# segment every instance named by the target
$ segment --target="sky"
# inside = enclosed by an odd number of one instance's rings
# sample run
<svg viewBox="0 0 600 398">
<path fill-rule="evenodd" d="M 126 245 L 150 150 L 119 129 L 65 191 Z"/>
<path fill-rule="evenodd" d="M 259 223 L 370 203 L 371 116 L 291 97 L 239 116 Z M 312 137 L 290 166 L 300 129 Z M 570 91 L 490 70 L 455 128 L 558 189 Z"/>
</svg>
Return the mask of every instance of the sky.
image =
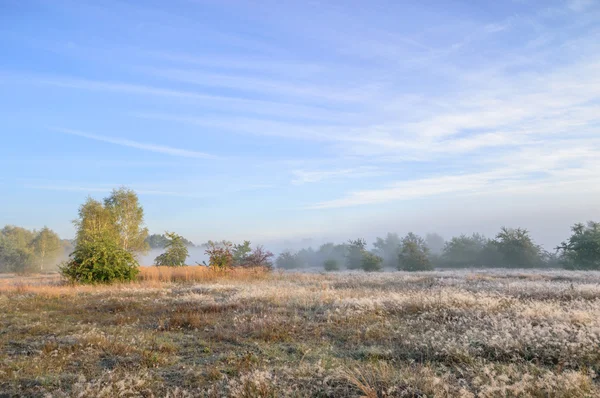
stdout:
<svg viewBox="0 0 600 398">
<path fill-rule="evenodd" d="M 356 237 L 374 238 L 389 232 L 437 232 L 445 237 L 478 231 L 492 237 L 501 226 L 527 228 L 548 250 L 566 238 L 573 223 L 600 218 L 600 0 L 426 1 L 292 1 L 178 0 L 168 1 L 1 0 L 0 7 L 0 223 L 37 228 L 47 225 L 65 237 L 73 236 L 78 207 L 88 195 L 100 200 L 118 186 L 128 186 L 138 192 L 150 232 L 175 231 L 198 243 L 209 239 L 252 240 L 256 242 L 345 240 Z"/>
</svg>

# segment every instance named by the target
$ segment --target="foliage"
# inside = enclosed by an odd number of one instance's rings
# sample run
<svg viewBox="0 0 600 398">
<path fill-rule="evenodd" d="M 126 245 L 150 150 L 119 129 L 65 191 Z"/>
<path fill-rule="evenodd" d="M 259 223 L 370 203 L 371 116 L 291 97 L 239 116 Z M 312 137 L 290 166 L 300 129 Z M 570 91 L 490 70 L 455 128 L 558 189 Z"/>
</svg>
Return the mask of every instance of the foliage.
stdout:
<svg viewBox="0 0 600 398">
<path fill-rule="evenodd" d="M 233 254 L 232 252 L 233 246 L 231 242 L 225 241 L 218 242 L 208 241 L 205 245 L 206 249 L 205 252 L 209 257 L 209 261 L 208 266 L 216 270 L 225 270 L 233 266 Z"/>
<path fill-rule="evenodd" d="M 148 249 L 148 243 L 145 241 L 148 236 L 148 229 L 144 227 L 144 212 L 137 195 L 133 190 L 125 187 L 113 190 L 110 196 L 104 199 L 104 206 L 110 215 L 112 227 L 114 228 L 120 244 L 124 249 L 135 253 L 145 253 Z"/>
<path fill-rule="evenodd" d="M 561 255 L 562 264 L 569 269 L 600 270 L 600 222 L 589 221 L 586 225 L 580 223 L 576 224 L 571 228 L 572 234 L 568 240 L 562 243 L 557 248 Z"/>
<path fill-rule="evenodd" d="M 299 263 L 297 255 L 288 250 L 286 250 L 279 254 L 276 260 L 276 264 L 277 268 L 288 269 L 295 269 L 300 267 L 300 263 Z"/>
<path fill-rule="evenodd" d="M 348 244 L 348 248 L 346 256 L 346 268 L 350 270 L 354 270 L 362 268 L 362 263 L 363 255 L 366 250 L 366 242 L 363 238 L 359 238 L 354 240 L 349 240 Z"/>
<path fill-rule="evenodd" d="M 164 234 L 153 234 L 148 236 L 145 240 L 148 245 L 151 249 L 162 249 L 166 248 L 167 244 L 168 244 L 169 240 Z M 186 247 L 195 247 L 194 243 L 190 241 L 183 237 L 181 238 Z"/>
<path fill-rule="evenodd" d="M 155 261 L 155 265 L 160 266 L 184 266 L 188 255 L 188 250 L 183 237 L 175 233 L 166 232 L 165 236 L 167 240 L 165 252 L 156 257 Z"/>
<path fill-rule="evenodd" d="M 35 237 L 31 243 L 35 257 L 36 257 L 37 268 L 41 271 L 45 271 L 48 265 L 56 261 L 62 253 L 63 249 L 62 243 L 59 236 L 52 230 L 45 226 Z"/>
<path fill-rule="evenodd" d="M 423 238 L 411 232 L 404 237 L 402 241 L 398 258 L 398 269 L 408 271 L 424 271 L 434 269 L 428 256 L 429 251 Z"/>
<path fill-rule="evenodd" d="M 482 235 L 476 233 L 469 236 L 463 234 L 457 237 L 454 237 L 449 241 L 445 243 L 441 259 L 441 263 L 443 266 L 455 268 L 462 267 L 475 267 L 483 265 L 482 261 L 484 261 L 483 256 L 484 249 L 488 243 L 488 240 Z"/>
<path fill-rule="evenodd" d="M 383 268 L 383 258 L 371 252 L 365 251 L 363 254 L 361 262 L 361 267 L 364 271 L 368 272 L 381 271 Z"/>
<path fill-rule="evenodd" d="M 249 254 L 245 258 L 244 262 L 241 266 L 248 267 L 263 267 L 268 269 L 272 269 L 273 265 L 272 258 L 274 255 L 273 253 L 265 249 L 259 245 Z"/>
<path fill-rule="evenodd" d="M 383 265 L 386 267 L 395 268 L 397 265 L 399 250 L 401 244 L 401 240 L 397 233 L 388 233 L 385 238 L 378 237 L 373 244 L 374 248 L 374 252 L 378 255 L 383 258 Z"/>
<path fill-rule="evenodd" d="M 340 269 L 338 261 L 334 259 L 329 259 L 325 261 L 323 265 L 324 269 L 329 272 L 334 271 L 339 271 Z"/>
<path fill-rule="evenodd" d="M 139 271 L 139 265 L 134 257 L 132 253 L 122 248 L 120 243 L 113 239 L 106 237 L 102 237 L 97 239 L 78 243 L 74 251 L 71 255 L 71 259 L 61 268 L 62 275 L 72 282 L 89 284 L 94 283 L 106 283 L 130 281 L 135 279 Z"/>
<path fill-rule="evenodd" d="M 495 240 L 495 244 L 501 257 L 502 265 L 506 267 L 529 268 L 538 267 L 542 265 L 541 252 L 541 248 L 533 242 L 527 230 L 519 228 L 513 229 L 502 227 Z"/>
<path fill-rule="evenodd" d="M 84 203 L 80 207 L 78 213 L 78 218 L 72 222 L 76 229 L 76 233 L 75 246 L 82 244 L 89 243 L 99 239 L 112 239 L 116 238 L 116 230 L 114 226 L 113 219 L 110 213 L 102 203 L 90 197 L 88 197 Z"/>
<path fill-rule="evenodd" d="M 248 257 L 252 251 L 251 246 L 251 242 L 246 240 L 241 244 L 235 244 L 233 247 L 233 262 L 234 266 L 243 266 L 248 262 Z"/>
</svg>

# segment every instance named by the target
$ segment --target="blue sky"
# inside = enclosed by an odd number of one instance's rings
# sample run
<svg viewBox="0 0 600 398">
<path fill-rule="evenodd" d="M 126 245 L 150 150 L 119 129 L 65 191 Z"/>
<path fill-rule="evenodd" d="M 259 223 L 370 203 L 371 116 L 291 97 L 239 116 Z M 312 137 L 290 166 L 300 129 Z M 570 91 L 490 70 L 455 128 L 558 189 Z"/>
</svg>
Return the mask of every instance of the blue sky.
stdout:
<svg viewBox="0 0 600 398">
<path fill-rule="evenodd" d="M 445 236 L 477 230 L 491 235 L 502 225 L 528 227 L 539 241 L 551 247 L 567 236 L 570 224 L 600 217 L 600 2 L 589 0 L 551 1 L 253 1 L 29 1 L 5 0 L 0 3 L 0 116 L 2 140 L 0 163 L 0 224 L 12 223 L 35 228 L 47 225 L 65 236 L 73 236 L 71 222 L 86 196 L 104 198 L 113 187 L 125 185 L 137 190 L 145 210 L 150 231 L 176 230 L 193 240 L 250 238 L 262 242 L 288 239 L 370 237 L 388 232 L 438 231 Z"/>
</svg>

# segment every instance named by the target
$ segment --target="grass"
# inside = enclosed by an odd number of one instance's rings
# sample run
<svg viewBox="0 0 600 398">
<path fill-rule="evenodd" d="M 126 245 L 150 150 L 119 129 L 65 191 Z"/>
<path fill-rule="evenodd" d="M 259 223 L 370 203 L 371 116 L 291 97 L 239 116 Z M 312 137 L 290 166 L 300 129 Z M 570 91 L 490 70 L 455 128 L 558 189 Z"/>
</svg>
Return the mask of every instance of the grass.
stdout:
<svg viewBox="0 0 600 398">
<path fill-rule="evenodd" d="M 108 286 L 69 286 L 54 276 L 0 278 L 0 396 L 71 397 L 162 397 L 223 396 L 240 397 L 327 396 L 380 397 L 600 397 L 600 384 L 596 375 L 600 370 L 600 272 L 537 271 L 463 271 L 408 273 L 297 274 L 246 270 L 216 273 L 202 267 L 164 268 L 143 268 L 137 283 Z"/>
</svg>

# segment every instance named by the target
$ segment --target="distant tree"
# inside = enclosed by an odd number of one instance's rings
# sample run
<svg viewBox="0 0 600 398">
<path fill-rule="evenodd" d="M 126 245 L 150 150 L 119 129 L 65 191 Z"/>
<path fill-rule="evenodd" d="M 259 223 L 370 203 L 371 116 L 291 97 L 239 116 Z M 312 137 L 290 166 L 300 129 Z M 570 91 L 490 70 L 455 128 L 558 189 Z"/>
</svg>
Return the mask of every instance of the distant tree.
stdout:
<svg viewBox="0 0 600 398">
<path fill-rule="evenodd" d="M 296 255 L 288 250 L 286 250 L 279 254 L 276 260 L 276 264 L 277 268 L 288 269 L 295 269 L 300 267 L 300 264 Z"/>
<path fill-rule="evenodd" d="M 364 271 L 368 272 L 381 271 L 383 268 L 383 258 L 371 252 L 365 251 L 363 254 L 361 262 L 361 267 Z"/>
<path fill-rule="evenodd" d="M 209 261 L 208 266 L 216 270 L 224 270 L 228 269 L 233 266 L 233 255 L 232 251 L 233 247 L 232 243 L 228 241 L 224 241 L 218 242 L 208 241 L 205 245 L 207 248 L 205 252 L 209 257 Z"/>
<path fill-rule="evenodd" d="M 323 265 L 325 270 L 326 271 L 330 272 L 335 271 L 339 271 L 340 268 L 339 265 L 338 261 L 334 259 L 329 259 L 325 261 Z"/>
<path fill-rule="evenodd" d="M 317 264 L 323 264 L 329 260 L 335 260 L 338 266 L 344 263 L 346 257 L 347 249 L 347 245 L 343 244 L 325 243 L 319 247 L 316 253 Z"/>
<path fill-rule="evenodd" d="M 124 187 L 113 190 L 110 196 L 104 199 L 104 205 L 111 217 L 112 224 L 116 231 L 120 245 L 125 249 L 133 253 L 143 253 L 148 251 L 148 245 L 145 240 L 148 236 L 148 229 L 144 227 L 144 212 L 137 195 L 133 190 Z"/>
<path fill-rule="evenodd" d="M 158 266 L 184 266 L 188 255 L 188 249 L 184 241 L 183 237 L 175 233 L 166 232 L 165 235 L 167 239 L 166 251 L 155 258 L 155 264 Z"/>
<path fill-rule="evenodd" d="M 450 241 L 446 242 L 443 251 L 441 258 L 441 264 L 446 267 L 458 268 L 461 267 L 475 267 L 484 265 L 482 256 L 484 249 L 488 243 L 488 240 L 483 235 L 475 234 L 468 236 L 463 234 L 458 237 L 453 237 Z"/>
<path fill-rule="evenodd" d="M 241 244 L 234 244 L 232 253 L 233 257 L 233 266 L 243 266 L 247 265 L 248 260 L 248 256 L 252 253 L 251 242 L 249 241 L 245 241 Z"/>
<path fill-rule="evenodd" d="M 145 240 L 148 245 L 150 249 L 163 249 L 167 246 L 168 241 L 167 237 L 163 234 L 150 234 Z M 183 237 L 181 238 L 186 247 L 195 247 L 194 243 L 190 241 Z"/>
<path fill-rule="evenodd" d="M 561 260 L 564 266 L 569 269 L 600 270 L 600 222 L 589 221 L 587 224 L 578 223 L 571 228 L 572 234 L 569 239 L 557 247 L 557 251 L 559 251 Z"/>
<path fill-rule="evenodd" d="M 538 267 L 542 265 L 541 254 L 541 248 L 533 242 L 527 230 L 519 228 L 513 229 L 502 227 L 495 240 L 495 244 L 501 257 L 503 266 L 518 268 L 518 267 L 529 268 Z"/>
<path fill-rule="evenodd" d="M 402 241 L 398 258 L 398 269 L 408 271 L 421 271 L 432 270 L 433 267 L 428 256 L 428 249 L 423 238 L 411 232 L 404 237 Z"/>
<path fill-rule="evenodd" d="M 36 271 L 35 264 L 35 260 L 32 243 L 35 236 L 35 232 L 28 230 L 24 228 L 11 225 L 6 225 L 0 232 L 0 271 L 4 272 L 27 273 Z"/>
<path fill-rule="evenodd" d="M 295 255 L 299 265 L 302 268 L 317 266 L 318 262 L 317 258 L 317 254 L 312 247 L 307 247 L 309 248 L 304 248 L 299 250 Z"/>
<path fill-rule="evenodd" d="M 444 238 L 440 235 L 436 233 L 427 233 L 425 239 L 426 245 L 428 248 L 430 253 L 436 255 L 440 255 L 444 249 L 445 242 Z"/>
<path fill-rule="evenodd" d="M 346 268 L 350 270 L 354 270 L 362 268 L 362 263 L 363 255 L 366 250 L 366 241 L 361 238 L 353 240 L 349 240 L 347 246 L 348 248 L 346 256 Z"/>
<path fill-rule="evenodd" d="M 36 235 L 31 244 L 33 249 L 33 253 L 37 260 L 37 267 L 39 271 L 46 271 L 48 266 L 56 261 L 61 256 L 63 249 L 60 238 L 54 231 L 45 226 Z"/>
<path fill-rule="evenodd" d="M 139 270 L 139 265 L 131 252 L 126 250 L 114 239 L 109 236 L 101 236 L 96 239 L 83 241 L 77 245 L 74 251 L 71 255 L 71 259 L 60 269 L 63 276 L 72 282 L 91 284 L 92 283 L 103 283 L 122 282 L 135 280 Z"/>
<path fill-rule="evenodd" d="M 376 254 L 383 258 L 383 265 L 386 267 L 393 268 L 397 267 L 398 257 L 401 241 L 400 237 L 395 233 L 388 233 L 385 238 L 377 237 L 375 242 L 373 243 L 375 255 Z"/>
<path fill-rule="evenodd" d="M 169 242 L 168 238 L 163 234 L 152 234 L 147 237 L 145 241 L 151 249 L 164 249 L 167 245 Z"/>
</svg>

